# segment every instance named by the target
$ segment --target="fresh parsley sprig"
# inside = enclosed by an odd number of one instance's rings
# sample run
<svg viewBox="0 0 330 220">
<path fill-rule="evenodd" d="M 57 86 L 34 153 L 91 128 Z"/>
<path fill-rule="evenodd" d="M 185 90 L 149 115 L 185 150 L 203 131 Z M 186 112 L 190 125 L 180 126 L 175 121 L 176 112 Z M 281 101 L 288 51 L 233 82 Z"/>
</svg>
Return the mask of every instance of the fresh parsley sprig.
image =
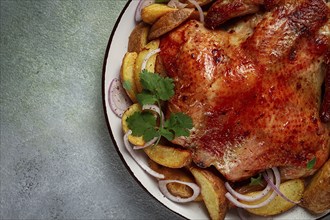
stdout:
<svg viewBox="0 0 330 220">
<path fill-rule="evenodd" d="M 159 3 L 157 4 L 164 3 L 168 3 L 170 1 L 168 0 L 155 0 L 155 3 Z"/>
<path fill-rule="evenodd" d="M 133 130 L 132 131 L 132 135 L 137 136 L 143 136 L 143 138 L 146 142 L 151 140 L 151 139 L 155 137 L 159 137 L 159 134 L 157 130 L 157 120 L 155 116 L 150 112 L 146 111 L 140 111 L 142 112 L 136 111 L 138 112 L 135 112 L 129 117 L 126 120 L 128 124 L 129 129 Z"/>
<path fill-rule="evenodd" d="M 172 79 L 168 77 L 162 77 L 158 74 L 153 73 L 146 71 L 148 70 L 143 70 L 140 75 L 140 81 L 143 87 L 143 91 L 137 95 L 137 99 L 138 101 L 141 105 L 152 104 L 159 104 L 161 100 L 162 101 L 166 101 L 170 99 L 174 94 L 174 84 Z"/>
<path fill-rule="evenodd" d="M 137 136 L 142 136 L 145 141 L 147 142 L 156 137 L 160 139 L 162 136 L 171 141 L 176 137 L 183 136 L 189 136 L 189 131 L 193 126 L 193 122 L 191 117 L 181 112 L 176 113 L 172 113 L 168 119 L 160 126 L 157 123 L 157 119 L 154 114 L 148 111 L 139 111 L 141 112 L 136 112 L 126 119 L 129 129 L 132 130 L 132 135 Z M 140 81 L 143 87 L 143 91 L 137 95 L 137 101 L 142 105 L 155 104 L 161 109 L 161 101 L 168 101 L 174 94 L 174 83 L 172 79 L 168 77 L 163 77 L 158 74 L 153 73 L 146 70 L 143 70 L 140 75 Z M 160 118 L 160 122 L 164 119 Z"/>
<path fill-rule="evenodd" d="M 257 177 L 251 177 L 250 180 L 249 186 L 261 185 L 262 179 L 263 179 L 261 173 L 259 173 Z"/>
<path fill-rule="evenodd" d="M 313 169 L 316 163 L 316 157 L 313 157 L 307 164 L 307 169 L 309 170 Z"/>
</svg>

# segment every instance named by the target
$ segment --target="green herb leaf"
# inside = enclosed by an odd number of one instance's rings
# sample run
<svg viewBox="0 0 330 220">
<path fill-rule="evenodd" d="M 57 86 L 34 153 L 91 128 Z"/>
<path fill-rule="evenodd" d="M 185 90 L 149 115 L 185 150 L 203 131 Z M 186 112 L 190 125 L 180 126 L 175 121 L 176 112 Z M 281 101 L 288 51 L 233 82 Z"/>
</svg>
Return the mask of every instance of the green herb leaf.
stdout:
<svg viewBox="0 0 330 220">
<path fill-rule="evenodd" d="M 179 113 L 171 114 L 169 119 L 164 122 L 163 126 L 159 126 L 159 121 L 155 115 L 149 111 L 144 111 L 140 112 L 136 112 L 132 115 L 126 119 L 129 129 L 132 130 L 132 135 L 137 136 L 142 136 L 145 141 L 149 141 L 155 137 L 159 138 L 162 136 L 169 140 L 173 140 L 175 137 L 182 136 L 189 136 L 189 131 L 193 126 L 193 122 L 191 118 L 187 115 L 183 113 Z M 157 104 L 160 109 L 160 102 L 169 100 L 174 94 L 174 84 L 172 79 L 167 77 L 163 77 L 158 74 L 152 73 L 146 70 L 143 70 L 140 75 L 140 81 L 143 87 L 143 91 L 137 95 L 137 100 L 142 106 L 148 104 Z"/>
<path fill-rule="evenodd" d="M 165 121 L 164 126 L 164 128 L 169 129 L 167 130 L 173 131 L 175 136 L 177 137 L 182 136 L 189 136 L 189 128 L 190 130 L 193 126 L 193 122 L 191 118 L 187 115 L 181 112 L 176 113 L 172 114 L 171 114 L 169 119 Z"/>
<path fill-rule="evenodd" d="M 162 3 L 168 3 L 170 1 L 168 0 L 155 0 L 155 3 L 159 3 L 157 4 Z"/>
<path fill-rule="evenodd" d="M 174 139 L 175 136 L 174 133 L 167 129 L 163 128 L 161 128 L 160 131 L 160 135 L 164 137 L 168 140 L 170 141 Z"/>
<path fill-rule="evenodd" d="M 142 91 L 141 93 L 137 94 L 137 99 L 138 101 L 142 106 L 148 104 L 153 104 L 157 102 L 158 101 L 157 97 L 153 94 L 147 91 Z"/>
<path fill-rule="evenodd" d="M 172 79 L 168 77 L 162 77 L 158 74 L 153 73 L 146 71 L 148 70 L 143 70 L 141 73 L 140 77 L 141 83 L 144 89 L 144 90 L 148 91 L 154 95 L 158 100 L 166 101 L 170 99 L 174 94 L 174 84 Z"/>
<path fill-rule="evenodd" d="M 250 182 L 250 184 L 248 185 L 252 186 L 256 185 L 260 185 L 262 180 L 262 176 L 260 172 L 258 176 L 259 177 L 253 178 L 255 177 L 251 177 Z"/>
<path fill-rule="evenodd" d="M 316 157 L 314 157 L 314 158 L 310 160 L 307 164 L 307 169 L 310 170 L 315 166 L 316 162 Z"/>
<path fill-rule="evenodd" d="M 155 137 L 160 137 L 159 131 L 157 130 L 153 127 L 154 128 L 147 129 L 144 133 L 143 135 L 143 139 L 147 142 L 151 140 Z"/>
<path fill-rule="evenodd" d="M 128 126 L 132 131 L 132 135 L 137 136 L 143 136 L 143 138 L 146 142 L 151 140 L 154 137 L 159 136 L 158 132 L 156 129 L 156 117 L 150 112 L 144 111 L 146 112 L 135 112 L 130 116 L 126 119 Z"/>
<path fill-rule="evenodd" d="M 123 88 L 127 90 L 131 90 L 132 86 L 131 82 L 127 80 L 126 79 L 123 83 Z"/>
</svg>

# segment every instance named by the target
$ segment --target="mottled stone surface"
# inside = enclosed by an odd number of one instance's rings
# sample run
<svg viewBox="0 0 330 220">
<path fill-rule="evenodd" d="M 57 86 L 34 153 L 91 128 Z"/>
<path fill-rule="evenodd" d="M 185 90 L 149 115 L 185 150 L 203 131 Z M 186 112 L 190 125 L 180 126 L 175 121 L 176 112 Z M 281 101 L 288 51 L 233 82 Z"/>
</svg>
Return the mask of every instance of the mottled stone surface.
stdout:
<svg viewBox="0 0 330 220">
<path fill-rule="evenodd" d="M 125 168 L 114 147 L 106 126 L 102 103 L 102 71 L 103 59 L 109 36 L 117 18 L 126 1 L 119 0 L 0 0 L 1 45 L 0 52 L 1 76 L 1 138 L 0 173 L 1 177 L 0 200 L 0 219 L 177 219 L 181 218 L 152 198 L 135 180 Z"/>
</svg>

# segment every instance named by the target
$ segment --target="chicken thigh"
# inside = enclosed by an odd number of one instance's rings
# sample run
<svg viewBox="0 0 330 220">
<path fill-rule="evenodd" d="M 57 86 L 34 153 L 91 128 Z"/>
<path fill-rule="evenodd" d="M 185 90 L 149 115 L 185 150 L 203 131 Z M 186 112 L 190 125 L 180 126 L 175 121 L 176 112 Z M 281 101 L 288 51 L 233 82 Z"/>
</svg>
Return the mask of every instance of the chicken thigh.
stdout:
<svg viewBox="0 0 330 220">
<path fill-rule="evenodd" d="M 323 0 L 304 0 L 302 1 L 277 1 L 270 10 L 243 20 L 229 29 L 210 30 L 198 21 L 191 20 L 162 38 L 160 44 L 160 56 L 169 77 L 173 78 L 175 85 L 175 96 L 168 102 L 167 113 L 176 112 L 184 112 L 193 118 L 194 126 L 189 137 L 178 137 L 173 142 L 189 149 L 193 152 L 193 161 L 200 167 L 214 166 L 229 180 L 238 182 L 270 167 L 279 167 L 283 176 L 288 179 L 311 175 L 326 161 L 329 155 L 330 139 L 329 124 L 322 123 L 319 118 L 321 95 L 321 88 L 325 73 L 324 59 L 329 47 L 329 9 Z M 307 164 L 316 157 L 316 165 L 311 169 L 307 169 Z M 321 29 L 328 30 L 321 33 Z"/>
</svg>

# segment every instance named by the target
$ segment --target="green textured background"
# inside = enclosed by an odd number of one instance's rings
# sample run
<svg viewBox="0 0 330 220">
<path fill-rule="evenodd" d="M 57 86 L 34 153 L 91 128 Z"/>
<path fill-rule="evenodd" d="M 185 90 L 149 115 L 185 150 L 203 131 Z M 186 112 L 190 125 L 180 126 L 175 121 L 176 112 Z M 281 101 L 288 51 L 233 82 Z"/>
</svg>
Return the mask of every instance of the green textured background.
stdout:
<svg viewBox="0 0 330 220">
<path fill-rule="evenodd" d="M 181 219 L 150 196 L 129 174 L 116 152 L 107 129 L 102 104 L 102 68 L 104 55 L 110 34 L 117 18 L 127 1 L 120 0 L 0 0 L 1 43 L 0 53 L 1 75 L 1 114 L 0 197 L 0 219 Z"/>
</svg>

